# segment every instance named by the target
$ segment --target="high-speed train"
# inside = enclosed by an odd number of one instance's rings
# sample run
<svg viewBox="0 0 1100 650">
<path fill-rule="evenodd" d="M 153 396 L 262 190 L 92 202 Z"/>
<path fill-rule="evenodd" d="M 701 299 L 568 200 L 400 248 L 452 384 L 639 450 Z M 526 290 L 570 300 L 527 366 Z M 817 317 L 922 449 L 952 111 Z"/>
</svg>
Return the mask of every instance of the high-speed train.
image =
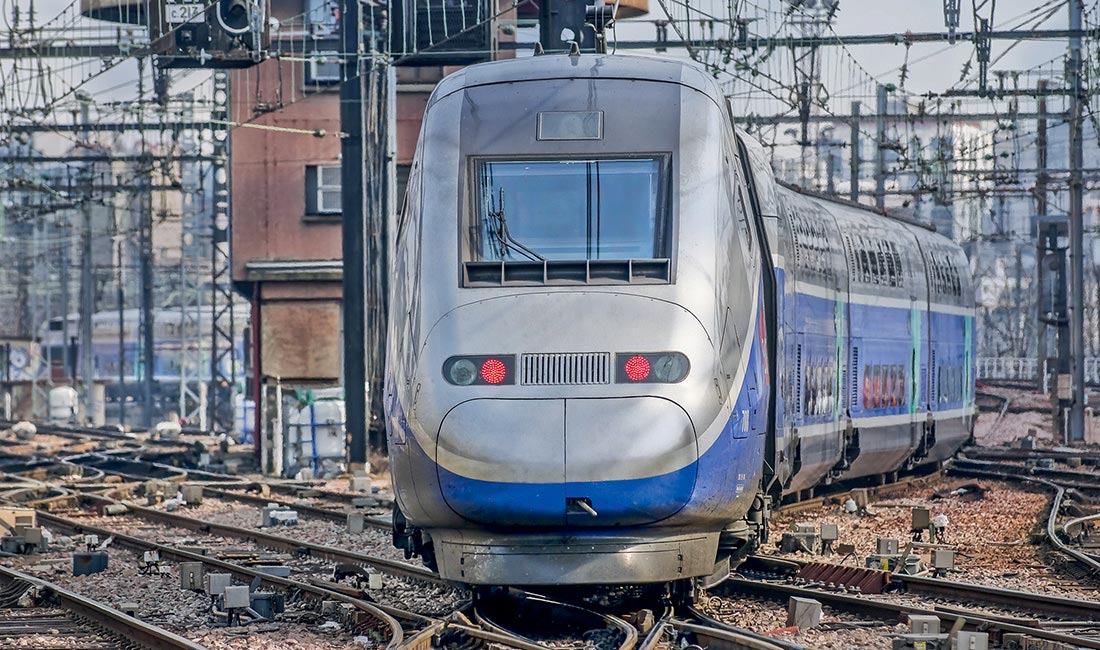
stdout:
<svg viewBox="0 0 1100 650">
<path fill-rule="evenodd" d="M 737 112 L 706 72 L 679 61 L 604 55 L 554 55 L 471 66 L 442 80 L 428 102 L 399 226 L 385 391 L 391 472 L 396 496 L 394 544 L 437 568 L 445 579 L 472 585 L 658 584 L 713 574 L 766 540 L 768 506 L 831 481 L 881 477 L 948 458 L 969 437 L 974 415 L 974 302 L 967 259 L 959 246 L 929 230 L 847 202 L 831 200 L 777 184 L 760 145 L 734 127 Z"/>
</svg>

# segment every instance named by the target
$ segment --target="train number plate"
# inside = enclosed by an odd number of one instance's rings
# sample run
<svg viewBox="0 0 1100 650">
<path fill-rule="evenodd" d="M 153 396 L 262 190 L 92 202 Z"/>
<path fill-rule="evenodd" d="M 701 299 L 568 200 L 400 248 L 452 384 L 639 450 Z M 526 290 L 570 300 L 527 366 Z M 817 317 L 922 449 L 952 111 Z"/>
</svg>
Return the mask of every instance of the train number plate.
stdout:
<svg viewBox="0 0 1100 650">
<path fill-rule="evenodd" d="M 166 4 L 166 22 L 170 24 L 181 24 L 191 22 L 200 22 L 204 12 L 204 5 L 201 3 L 188 3 L 184 4 Z"/>
</svg>

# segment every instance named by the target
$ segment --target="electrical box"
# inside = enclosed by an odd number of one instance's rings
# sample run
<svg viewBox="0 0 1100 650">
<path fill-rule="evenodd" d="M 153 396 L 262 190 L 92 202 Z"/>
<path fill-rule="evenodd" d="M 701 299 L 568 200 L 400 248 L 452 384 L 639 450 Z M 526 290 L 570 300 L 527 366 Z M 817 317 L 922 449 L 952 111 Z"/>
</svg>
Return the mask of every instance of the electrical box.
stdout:
<svg viewBox="0 0 1100 650">
<path fill-rule="evenodd" d="M 930 527 L 931 521 L 930 511 L 927 508 L 920 507 L 912 509 L 912 523 L 911 528 L 913 532 L 926 530 Z"/>
<path fill-rule="evenodd" d="M 835 524 L 822 524 L 820 528 L 820 536 L 822 541 L 836 541 L 839 537 L 839 526 Z"/>
<path fill-rule="evenodd" d="M 12 530 L 17 526 L 31 527 L 35 527 L 37 522 L 35 510 L 27 508 L 0 508 L 0 534 Z"/>
<path fill-rule="evenodd" d="M 262 61 L 268 52 L 270 41 L 268 0 L 152 0 L 149 13 L 149 31 L 152 51 L 157 55 L 157 65 L 163 68 L 239 68 L 252 66 Z"/>
<path fill-rule="evenodd" d="M 899 543 L 897 539 L 879 538 L 877 541 L 877 553 L 880 555 L 897 555 L 899 552 Z"/>
<path fill-rule="evenodd" d="M 235 609 L 246 608 L 250 606 L 249 586 L 245 585 L 229 586 L 224 589 L 224 607 L 227 609 Z"/>
<path fill-rule="evenodd" d="M 931 552 L 931 564 L 934 569 L 943 570 L 955 569 L 955 551 L 944 549 L 936 549 Z"/>
<path fill-rule="evenodd" d="M 231 585 L 231 575 L 227 573 L 210 573 L 205 576 L 206 589 L 207 594 L 213 596 L 224 594 L 226 588 Z"/>
<path fill-rule="evenodd" d="M 181 589 L 196 591 L 202 590 L 203 586 L 204 565 L 200 562 L 183 562 L 179 564 L 181 584 Z"/>
</svg>

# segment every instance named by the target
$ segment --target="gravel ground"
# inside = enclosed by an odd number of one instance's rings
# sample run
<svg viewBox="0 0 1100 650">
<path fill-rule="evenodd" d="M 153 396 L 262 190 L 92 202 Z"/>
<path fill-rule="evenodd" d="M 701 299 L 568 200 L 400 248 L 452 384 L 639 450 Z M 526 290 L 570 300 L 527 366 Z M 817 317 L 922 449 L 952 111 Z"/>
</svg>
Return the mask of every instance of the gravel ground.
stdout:
<svg viewBox="0 0 1100 650">
<path fill-rule="evenodd" d="M 302 582 L 312 578 L 331 580 L 335 563 L 311 557 L 295 557 L 240 539 L 201 533 L 149 522 L 133 516 L 91 517 L 81 519 L 91 525 L 133 535 L 169 545 L 197 546 L 207 549 L 215 557 L 264 549 L 263 560 L 252 564 L 284 564 L 291 567 L 291 578 Z M 369 528 L 361 535 L 351 535 L 332 522 L 313 519 L 300 520 L 299 525 L 268 529 L 258 528 L 259 512 L 242 511 L 240 504 L 205 501 L 201 506 L 185 509 L 184 514 L 194 518 L 272 532 L 285 537 L 375 555 L 369 549 L 341 544 L 332 538 L 333 532 L 327 528 L 337 528 L 336 533 L 356 540 L 372 532 L 377 543 L 379 534 L 386 533 L 385 543 L 389 544 L 387 532 Z M 368 591 L 369 599 L 387 605 L 431 616 L 441 616 L 449 613 L 468 597 L 467 593 L 455 589 L 398 577 L 383 575 L 383 589 Z M 390 559 L 404 559 L 399 554 L 390 553 Z M 234 557 L 223 557 L 230 562 Z"/>
<path fill-rule="evenodd" d="M 701 603 L 701 610 L 720 621 L 759 633 L 803 644 L 808 648 L 821 649 L 887 650 L 891 647 L 890 634 L 908 633 L 907 625 L 880 621 L 863 620 L 827 607 L 823 607 L 821 627 L 796 632 L 786 627 L 787 617 L 786 607 L 774 601 L 748 596 L 738 598 L 710 597 Z"/>
<path fill-rule="evenodd" d="M 403 552 L 393 547 L 390 531 L 367 526 L 362 533 L 354 534 L 348 532 L 346 526 L 336 522 L 309 516 L 305 513 L 300 513 L 297 525 L 275 529 L 278 533 L 292 538 L 364 554 L 404 561 Z M 213 499 L 206 497 L 201 505 L 185 508 L 182 512 L 187 516 L 217 523 L 271 532 L 271 529 L 261 529 L 261 508 L 226 500 Z"/>
<path fill-rule="evenodd" d="M 862 566 L 864 557 L 875 552 L 877 538 L 897 538 L 903 547 L 910 538 L 911 512 L 913 507 L 928 507 L 933 515 L 944 513 L 950 522 L 945 538 L 956 550 L 956 572 L 951 576 L 954 580 L 1043 593 L 1100 600 L 1100 593 L 1091 587 L 1062 578 L 1042 561 L 1039 547 L 1032 544 L 1031 533 L 1039 531 L 1049 499 L 1045 493 L 1024 490 L 1013 484 L 995 481 L 980 481 L 985 490 L 984 497 L 978 499 L 974 492 L 933 500 L 933 493 L 948 491 L 974 484 L 974 480 L 953 479 L 942 481 L 931 487 L 915 487 L 894 497 L 871 504 L 865 517 L 847 514 L 837 505 L 828 505 L 818 510 L 789 514 L 779 513 L 775 519 L 776 539 L 796 523 L 836 523 L 840 529 L 839 543 L 855 543 L 856 554 L 846 562 Z M 839 562 L 843 559 L 836 556 L 823 557 L 800 553 L 791 557 L 808 560 Z"/>
<path fill-rule="evenodd" d="M 55 551 L 42 555 L 6 559 L 5 563 L 53 582 L 73 591 L 117 608 L 124 603 L 137 603 L 139 618 L 177 633 L 214 650 L 249 648 L 261 649 L 291 647 L 314 650 L 324 650 L 353 647 L 354 635 L 337 625 L 320 628 L 327 621 L 305 602 L 287 602 L 286 612 L 273 621 L 237 628 L 218 627 L 216 618 L 208 612 L 209 598 L 202 594 L 180 589 L 180 579 L 177 566 L 169 563 L 167 575 L 145 576 L 140 574 L 135 556 L 125 550 L 109 549 L 108 570 L 96 574 L 81 576 L 71 576 L 71 549 L 63 550 L 63 545 L 57 543 Z"/>
<path fill-rule="evenodd" d="M 1053 426 L 1050 412 L 1007 413 L 998 421 L 998 413 L 979 413 L 975 426 L 975 441 L 979 446 L 990 447 L 1011 445 L 1016 441 L 1029 435 L 1029 431 L 1034 430 L 1040 446 L 1049 447 L 1054 446 Z"/>
</svg>

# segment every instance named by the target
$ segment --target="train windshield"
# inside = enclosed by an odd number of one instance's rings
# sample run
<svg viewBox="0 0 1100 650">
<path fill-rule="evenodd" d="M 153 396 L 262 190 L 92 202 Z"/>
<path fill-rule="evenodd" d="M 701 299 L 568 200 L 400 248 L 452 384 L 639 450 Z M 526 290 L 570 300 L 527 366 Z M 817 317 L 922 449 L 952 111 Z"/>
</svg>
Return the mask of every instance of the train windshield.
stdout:
<svg viewBox="0 0 1100 650">
<path fill-rule="evenodd" d="M 477 162 L 478 210 L 473 229 L 475 253 L 480 260 L 537 261 L 544 260 L 616 260 L 669 258 L 670 238 L 662 188 L 667 159 L 663 156 L 610 159 L 569 159 L 514 161 L 484 160 Z"/>
</svg>

